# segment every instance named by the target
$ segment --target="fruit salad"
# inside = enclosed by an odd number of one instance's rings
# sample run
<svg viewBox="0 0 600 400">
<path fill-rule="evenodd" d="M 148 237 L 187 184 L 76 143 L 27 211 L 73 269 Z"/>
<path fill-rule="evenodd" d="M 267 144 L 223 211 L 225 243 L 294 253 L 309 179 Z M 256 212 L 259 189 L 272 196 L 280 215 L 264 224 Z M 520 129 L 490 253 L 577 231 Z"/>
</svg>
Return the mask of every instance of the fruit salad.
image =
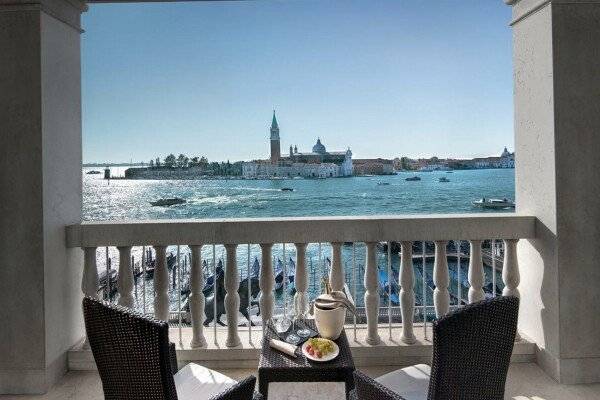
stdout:
<svg viewBox="0 0 600 400">
<path fill-rule="evenodd" d="M 319 358 L 321 358 L 334 351 L 333 343 L 331 340 L 322 338 L 310 338 L 307 345 L 306 350 L 310 355 Z"/>
</svg>

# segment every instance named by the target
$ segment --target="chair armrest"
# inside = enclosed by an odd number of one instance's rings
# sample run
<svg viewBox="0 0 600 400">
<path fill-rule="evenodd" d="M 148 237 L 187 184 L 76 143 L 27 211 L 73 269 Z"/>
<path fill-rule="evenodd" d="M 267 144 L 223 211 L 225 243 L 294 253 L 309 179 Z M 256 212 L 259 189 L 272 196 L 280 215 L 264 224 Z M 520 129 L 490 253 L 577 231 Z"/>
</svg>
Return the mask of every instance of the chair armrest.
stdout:
<svg viewBox="0 0 600 400">
<path fill-rule="evenodd" d="M 178 365 L 175 344 L 171 342 L 169 344 L 169 356 L 172 374 L 174 375 L 178 370 Z"/>
</svg>

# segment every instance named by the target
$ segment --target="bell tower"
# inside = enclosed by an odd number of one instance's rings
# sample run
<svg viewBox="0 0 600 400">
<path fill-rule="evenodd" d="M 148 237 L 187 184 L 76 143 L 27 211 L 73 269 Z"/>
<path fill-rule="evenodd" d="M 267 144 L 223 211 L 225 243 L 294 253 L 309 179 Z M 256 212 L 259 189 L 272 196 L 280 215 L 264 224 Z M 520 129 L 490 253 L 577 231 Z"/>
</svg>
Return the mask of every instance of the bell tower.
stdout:
<svg viewBox="0 0 600 400">
<path fill-rule="evenodd" d="M 270 155 L 271 163 L 275 164 L 279 161 L 281 157 L 280 148 L 280 142 L 279 129 L 278 124 L 276 119 L 275 110 L 273 110 L 273 115 L 272 122 L 270 130 Z"/>
</svg>

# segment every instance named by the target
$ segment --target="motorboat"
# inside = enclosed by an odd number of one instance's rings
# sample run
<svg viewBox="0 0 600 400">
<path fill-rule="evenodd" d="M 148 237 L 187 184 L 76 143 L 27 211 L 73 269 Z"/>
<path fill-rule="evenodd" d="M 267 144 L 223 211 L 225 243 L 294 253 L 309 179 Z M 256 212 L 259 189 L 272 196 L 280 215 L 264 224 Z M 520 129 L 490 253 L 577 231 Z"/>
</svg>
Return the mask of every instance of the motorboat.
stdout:
<svg viewBox="0 0 600 400">
<path fill-rule="evenodd" d="M 491 199 L 482 198 L 474 201 L 472 203 L 473 206 L 478 207 L 490 209 L 498 209 L 515 208 L 515 204 L 513 201 L 506 198 L 500 199 Z"/>
<path fill-rule="evenodd" d="M 404 180 L 408 181 L 421 181 L 421 178 L 417 176 L 412 176 L 414 177 L 409 177 Z"/>
<path fill-rule="evenodd" d="M 450 180 L 449 179 L 445 177 L 441 177 L 440 179 L 439 177 L 439 182 L 445 182 L 443 183 L 450 182 Z"/>
<path fill-rule="evenodd" d="M 161 199 L 149 203 L 153 206 L 158 206 L 165 207 L 186 203 L 186 202 L 187 201 L 181 198 L 166 198 L 165 199 Z"/>
<path fill-rule="evenodd" d="M 390 185 L 390 183 L 388 182 L 380 182 L 382 181 L 378 182 L 377 185 L 383 186 L 386 185 Z"/>
<path fill-rule="evenodd" d="M 280 190 L 282 191 L 287 191 L 291 192 L 295 190 L 293 188 L 285 187 Z"/>
</svg>

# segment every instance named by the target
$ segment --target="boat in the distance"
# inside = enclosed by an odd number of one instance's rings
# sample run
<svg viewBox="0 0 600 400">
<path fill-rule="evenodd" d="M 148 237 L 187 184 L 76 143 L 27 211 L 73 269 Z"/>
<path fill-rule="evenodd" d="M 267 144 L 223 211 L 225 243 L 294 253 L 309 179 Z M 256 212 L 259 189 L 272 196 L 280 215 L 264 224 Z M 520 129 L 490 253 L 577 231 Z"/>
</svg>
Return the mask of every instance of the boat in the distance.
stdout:
<svg viewBox="0 0 600 400">
<path fill-rule="evenodd" d="M 515 204 L 513 201 L 506 198 L 500 199 L 491 199 L 482 198 L 474 201 L 472 203 L 473 206 L 478 207 L 492 209 L 498 209 L 515 208 Z"/>
<path fill-rule="evenodd" d="M 280 190 L 282 191 L 294 191 L 294 190 L 293 188 L 285 187 Z"/>
<path fill-rule="evenodd" d="M 450 182 L 450 180 L 449 179 L 444 177 L 440 177 L 439 180 L 439 182 Z"/>
<path fill-rule="evenodd" d="M 421 178 L 417 176 L 412 176 L 414 177 L 409 177 L 404 180 L 408 181 L 421 181 Z"/>
<path fill-rule="evenodd" d="M 390 185 L 390 183 L 388 182 L 383 182 L 379 181 L 381 182 L 377 182 L 377 185 Z"/>
<path fill-rule="evenodd" d="M 185 199 L 174 197 L 176 198 L 172 198 L 158 199 L 160 200 L 149 202 L 153 206 L 160 206 L 165 207 L 186 203 Z"/>
</svg>

